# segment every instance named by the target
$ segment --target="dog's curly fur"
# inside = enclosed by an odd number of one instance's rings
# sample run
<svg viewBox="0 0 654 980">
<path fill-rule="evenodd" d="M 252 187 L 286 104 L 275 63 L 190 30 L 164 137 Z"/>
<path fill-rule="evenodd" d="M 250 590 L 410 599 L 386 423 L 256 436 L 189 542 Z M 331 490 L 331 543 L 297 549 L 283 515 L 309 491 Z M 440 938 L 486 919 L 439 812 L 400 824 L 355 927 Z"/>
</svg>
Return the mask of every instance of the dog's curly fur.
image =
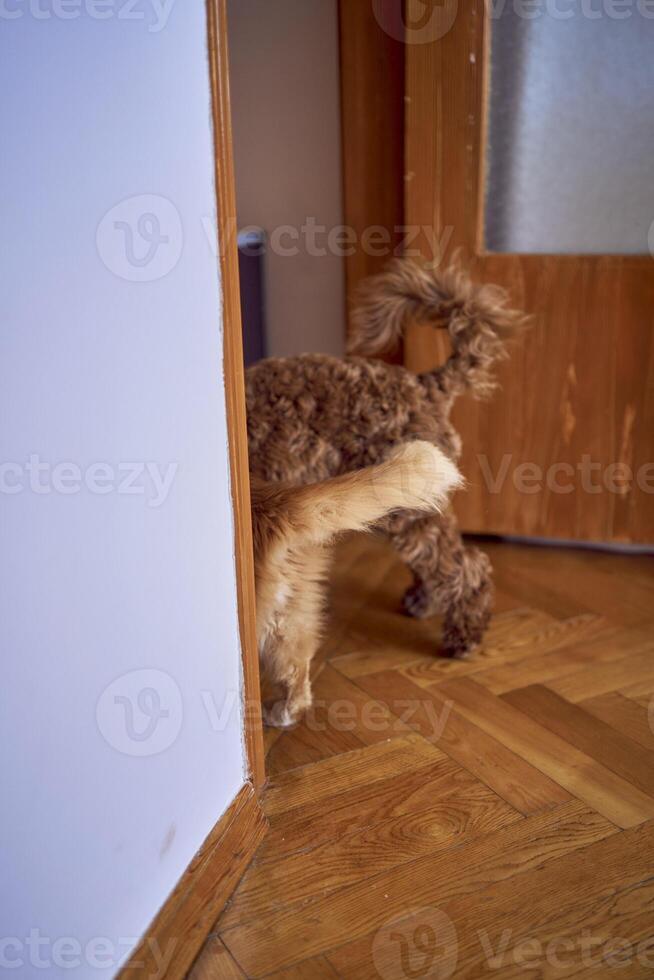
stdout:
<svg viewBox="0 0 654 980">
<path fill-rule="evenodd" d="M 428 440 L 455 461 L 460 455 L 460 440 L 448 417 L 456 397 L 465 392 L 483 398 L 495 387 L 489 370 L 495 361 L 507 355 L 505 343 L 523 325 L 524 317 L 508 306 L 504 292 L 493 286 L 476 286 L 458 266 L 439 272 L 399 258 L 386 271 L 366 281 L 361 290 L 347 354 L 344 359 L 318 354 L 260 361 L 248 370 L 246 378 L 250 464 L 253 475 L 266 480 L 303 484 L 348 472 L 383 460 L 395 445 L 414 440 Z M 453 513 L 423 515 L 406 511 L 390 516 L 381 525 L 414 574 L 414 583 L 404 597 L 404 610 L 417 618 L 444 612 L 443 652 L 451 656 L 463 656 L 478 646 L 489 621 L 492 604 L 491 566 L 487 556 L 474 547 L 464 547 Z M 452 348 L 450 359 L 434 370 L 416 375 L 402 367 L 367 358 L 394 349 L 409 320 L 448 330 Z"/>
</svg>

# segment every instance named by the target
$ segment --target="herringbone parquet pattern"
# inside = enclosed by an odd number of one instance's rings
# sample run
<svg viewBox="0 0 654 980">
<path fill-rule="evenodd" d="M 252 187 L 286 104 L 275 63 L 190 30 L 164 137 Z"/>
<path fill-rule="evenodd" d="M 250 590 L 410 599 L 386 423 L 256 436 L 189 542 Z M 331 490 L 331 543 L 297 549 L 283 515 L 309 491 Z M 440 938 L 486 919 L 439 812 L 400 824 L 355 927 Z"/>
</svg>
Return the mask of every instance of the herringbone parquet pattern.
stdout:
<svg viewBox="0 0 654 980">
<path fill-rule="evenodd" d="M 436 655 L 437 622 L 414 622 L 397 612 L 408 575 L 382 541 L 361 536 L 342 543 L 334 573 L 329 630 L 315 669 L 315 709 L 294 731 L 267 733 L 269 786 L 264 800 L 271 829 L 194 969 L 194 980 L 224 977 L 324 978 L 507 977 L 654 976 L 654 563 L 652 558 L 488 543 L 496 571 L 498 606 L 485 649 L 467 661 L 447 662 Z"/>
</svg>

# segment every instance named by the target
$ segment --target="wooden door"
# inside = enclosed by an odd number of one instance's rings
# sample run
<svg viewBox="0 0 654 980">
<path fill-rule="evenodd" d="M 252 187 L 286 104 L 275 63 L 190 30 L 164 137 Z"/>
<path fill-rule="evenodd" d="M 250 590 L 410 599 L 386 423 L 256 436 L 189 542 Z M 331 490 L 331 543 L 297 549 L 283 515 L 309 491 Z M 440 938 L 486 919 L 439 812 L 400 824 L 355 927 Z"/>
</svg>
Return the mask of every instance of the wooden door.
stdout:
<svg viewBox="0 0 654 980">
<path fill-rule="evenodd" d="M 477 279 L 508 286 L 516 303 L 534 316 L 534 326 L 499 372 L 502 388 L 489 404 L 462 399 L 455 408 L 454 420 L 464 440 L 463 469 L 470 483 L 467 493 L 459 496 L 457 507 L 462 526 L 469 531 L 609 542 L 654 542 L 654 345 L 654 262 L 650 256 L 490 254 L 484 250 L 482 212 L 486 92 L 491 21 L 483 0 L 443 1 L 439 16 L 446 19 L 448 6 L 454 14 L 434 41 L 406 43 L 405 219 L 408 226 L 431 226 L 445 248 L 445 261 L 458 246 Z M 418 372 L 431 368 L 447 354 L 442 335 L 413 326 L 405 339 L 405 364 Z M 407 25 L 425 20 L 424 0 L 407 0 Z M 426 259 L 438 258 L 424 235 L 419 240 Z"/>
</svg>

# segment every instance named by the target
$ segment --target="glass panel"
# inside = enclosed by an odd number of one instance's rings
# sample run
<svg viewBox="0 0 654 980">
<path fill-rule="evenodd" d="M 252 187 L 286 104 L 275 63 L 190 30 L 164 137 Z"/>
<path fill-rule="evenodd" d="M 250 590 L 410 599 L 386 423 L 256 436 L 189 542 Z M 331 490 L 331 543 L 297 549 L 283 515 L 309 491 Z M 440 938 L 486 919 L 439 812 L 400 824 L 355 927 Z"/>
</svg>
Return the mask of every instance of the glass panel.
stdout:
<svg viewBox="0 0 654 980">
<path fill-rule="evenodd" d="M 489 251 L 533 253 L 646 253 L 654 248 L 654 3 L 648 0 L 512 0 L 488 0 L 491 37 L 490 93 L 486 168 L 485 243 Z"/>
</svg>

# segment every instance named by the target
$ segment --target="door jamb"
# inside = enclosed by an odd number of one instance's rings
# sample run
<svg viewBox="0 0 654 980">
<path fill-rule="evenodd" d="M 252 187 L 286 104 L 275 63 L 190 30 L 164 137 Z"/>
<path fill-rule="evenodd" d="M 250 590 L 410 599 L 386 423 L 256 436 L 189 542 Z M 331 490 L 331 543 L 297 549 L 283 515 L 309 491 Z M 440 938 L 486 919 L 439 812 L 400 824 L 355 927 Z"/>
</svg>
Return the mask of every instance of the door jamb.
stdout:
<svg viewBox="0 0 654 980">
<path fill-rule="evenodd" d="M 226 0 L 207 0 L 208 50 L 211 85 L 216 194 L 218 203 L 218 238 L 223 306 L 223 358 L 235 541 L 235 556 L 239 626 L 242 656 L 245 740 L 249 777 L 258 793 L 265 783 L 265 764 L 261 710 L 258 652 L 256 638 L 256 614 L 244 376 L 237 240 L 237 226 L 229 85 Z"/>
</svg>

